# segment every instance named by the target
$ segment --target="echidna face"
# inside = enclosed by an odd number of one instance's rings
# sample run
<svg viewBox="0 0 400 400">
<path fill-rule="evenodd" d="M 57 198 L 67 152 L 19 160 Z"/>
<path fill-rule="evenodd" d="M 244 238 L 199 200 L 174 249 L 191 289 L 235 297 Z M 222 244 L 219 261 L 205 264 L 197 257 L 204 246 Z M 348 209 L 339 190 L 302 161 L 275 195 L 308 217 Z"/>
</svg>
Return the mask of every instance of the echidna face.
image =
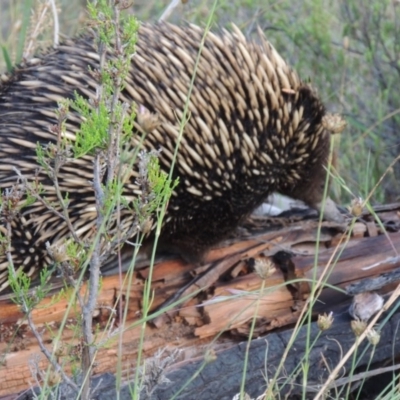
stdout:
<svg viewBox="0 0 400 400">
<path fill-rule="evenodd" d="M 321 201 L 319 186 L 325 175 L 322 166 L 327 160 L 328 138 L 320 122 L 325 110 L 313 91 L 301 83 L 296 73 L 290 69 L 272 46 L 263 38 L 261 44 L 249 43 L 235 27 L 234 33 L 208 34 L 201 48 L 203 30 L 195 26 L 179 27 L 167 24 L 149 25 L 144 23 L 140 29 L 137 49 L 121 100 L 134 104 L 156 115 L 157 123 L 152 126 L 144 142 L 145 150 L 161 150 L 160 162 L 163 169 L 169 172 L 182 123 L 184 127 L 174 173 L 181 180 L 170 201 L 162 235 L 164 246 L 180 251 L 187 259 L 199 260 L 207 249 L 225 237 L 274 190 L 299 197 L 311 204 L 315 203 L 310 193 L 318 194 L 317 202 Z M 49 127 L 55 123 L 57 101 L 67 97 L 72 98 L 75 90 L 88 97 L 95 95 L 96 83 L 88 72 L 88 67 L 95 69 L 99 62 L 90 37 L 67 41 L 56 50 L 52 50 L 20 68 L 0 88 L 0 189 L 8 188 L 17 179 L 13 167 L 18 168 L 25 177 L 40 181 L 50 202 L 55 200 L 54 186 L 43 171 L 37 174 L 36 143 L 46 144 L 57 140 Z M 37 202 L 13 222 L 13 246 L 17 265 L 23 264 L 34 273 L 42 264 L 51 263 L 43 243 L 62 244 L 69 235 L 67 225 L 56 215 Z M 88 240 L 92 238 L 96 215 L 92 188 L 93 164 L 90 156 L 71 161 L 61 170 L 60 183 L 62 191 L 69 194 L 70 219 L 81 238 Z M 134 168 L 131 180 L 126 186 L 125 195 L 131 199 L 138 195 L 137 172 Z M 72 113 L 67 124 L 69 137 L 73 137 L 79 125 L 80 118 Z M 6 259 L 0 255 L 0 284 L 6 280 Z M 123 226 L 129 227 L 133 219 L 132 213 L 123 215 Z M 189 92 L 188 115 L 183 115 Z M 198 52 L 202 55 L 195 69 Z M 192 79 L 195 74 L 193 86 L 190 92 Z"/>
</svg>

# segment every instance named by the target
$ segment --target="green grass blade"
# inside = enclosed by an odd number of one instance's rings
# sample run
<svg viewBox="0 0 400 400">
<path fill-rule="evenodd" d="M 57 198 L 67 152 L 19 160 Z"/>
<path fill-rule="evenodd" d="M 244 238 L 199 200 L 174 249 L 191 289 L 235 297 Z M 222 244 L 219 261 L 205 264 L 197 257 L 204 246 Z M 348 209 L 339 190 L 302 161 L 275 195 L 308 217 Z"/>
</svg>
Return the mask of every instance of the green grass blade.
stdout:
<svg viewBox="0 0 400 400">
<path fill-rule="evenodd" d="M 6 66 L 8 72 L 11 72 L 13 65 L 8 51 L 6 47 L 3 44 L 2 49 L 3 56 Z"/>
</svg>

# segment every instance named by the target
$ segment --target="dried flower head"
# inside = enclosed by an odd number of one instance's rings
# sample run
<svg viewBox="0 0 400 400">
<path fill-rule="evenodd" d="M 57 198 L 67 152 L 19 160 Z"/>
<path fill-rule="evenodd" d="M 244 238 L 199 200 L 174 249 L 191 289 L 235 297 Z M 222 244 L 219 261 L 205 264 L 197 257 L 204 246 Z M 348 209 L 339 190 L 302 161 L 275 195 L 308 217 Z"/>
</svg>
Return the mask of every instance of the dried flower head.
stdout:
<svg viewBox="0 0 400 400">
<path fill-rule="evenodd" d="M 351 323 L 351 328 L 356 337 L 359 337 L 365 330 L 367 326 L 366 322 L 358 320 L 352 320 Z"/>
<path fill-rule="evenodd" d="M 362 215 L 363 210 L 364 206 L 362 198 L 359 197 L 352 200 L 349 209 L 350 213 L 355 217 L 358 217 Z"/>
<path fill-rule="evenodd" d="M 254 259 L 254 267 L 255 271 L 263 281 L 273 274 L 276 270 L 276 268 L 274 264 L 270 258 L 263 257 L 259 257 Z"/>
<path fill-rule="evenodd" d="M 374 346 L 375 346 L 379 343 L 380 339 L 380 334 L 374 329 L 372 329 L 367 332 L 367 338 L 370 343 Z"/>
<path fill-rule="evenodd" d="M 323 117 L 322 122 L 323 127 L 332 133 L 336 134 L 337 133 L 341 133 L 345 128 L 347 124 L 347 123 L 344 119 L 340 114 L 332 114 L 328 113 Z"/>
<path fill-rule="evenodd" d="M 205 362 L 208 363 L 214 362 L 217 358 L 217 355 L 214 349 L 208 349 L 205 354 Z"/>
<path fill-rule="evenodd" d="M 138 125 L 142 128 L 144 132 L 151 132 L 155 129 L 159 127 L 160 123 L 160 121 L 158 115 L 154 113 L 152 113 L 146 108 L 142 105 L 140 105 L 137 112 L 137 117 L 136 115 Z"/>
<path fill-rule="evenodd" d="M 328 314 L 324 313 L 323 315 L 318 315 L 318 319 L 317 324 L 320 330 L 323 331 L 327 330 L 331 327 L 334 320 L 332 311 Z"/>
<path fill-rule="evenodd" d="M 58 385 L 61 381 L 62 379 L 60 373 L 57 372 L 53 370 L 51 370 L 48 377 L 48 381 L 47 381 L 50 387 Z"/>
</svg>

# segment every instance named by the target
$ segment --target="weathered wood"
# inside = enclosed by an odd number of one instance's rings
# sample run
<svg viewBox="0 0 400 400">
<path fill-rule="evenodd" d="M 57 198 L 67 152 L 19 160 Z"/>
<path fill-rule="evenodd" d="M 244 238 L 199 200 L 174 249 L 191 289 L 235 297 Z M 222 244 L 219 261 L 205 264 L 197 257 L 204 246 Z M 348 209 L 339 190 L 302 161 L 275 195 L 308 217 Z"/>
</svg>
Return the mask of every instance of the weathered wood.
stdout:
<svg viewBox="0 0 400 400">
<path fill-rule="evenodd" d="M 152 285 L 154 292 L 153 310 L 161 306 L 183 288 L 183 296 L 202 290 L 201 295 L 178 305 L 168 312 L 168 317 L 157 321 L 157 326 L 147 324 L 144 347 L 145 357 L 152 357 L 158 348 L 181 349 L 180 364 L 173 366 L 175 376 L 184 370 L 178 366 L 190 363 L 197 357 L 203 358 L 206 344 L 216 351 L 227 347 L 234 349 L 237 343 L 249 334 L 251 323 L 258 308 L 255 336 L 263 335 L 274 329 L 287 327 L 296 322 L 301 309 L 310 291 L 312 279 L 317 279 L 327 273 L 327 283 L 341 290 L 325 286 L 314 309 L 315 313 L 329 312 L 336 309 L 341 303 L 347 304 L 341 312 L 347 315 L 347 308 L 350 301 L 344 290 L 349 284 L 390 272 L 400 267 L 400 261 L 397 252 L 400 248 L 399 217 L 400 204 L 383 210 L 379 214 L 383 224 L 391 230 L 382 235 L 379 226 L 374 229 L 368 228 L 372 220 L 368 215 L 364 216 L 365 221 L 357 223 L 356 234 L 347 240 L 343 233 L 343 227 L 324 222 L 319 235 L 318 224 L 315 220 L 300 221 L 269 231 L 262 218 L 255 219 L 240 238 L 225 246 L 211 252 L 205 266 L 196 268 L 176 259 L 164 261 L 155 265 L 152 274 Z M 32 383 L 29 360 L 32 355 L 40 353 L 36 342 L 23 319 L 23 315 L 11 301 L 3 297 L 0 301 L 0 354 L 4 354 L 4 362 L 0 369 L 0 396 L 26 389 Z M 115 301 L 121 287 L 128 309 L 126 328 L 122 336 L 122 365 L 125 372 L 131 371 L 135 363 L 141 326 L 133 325 L 141 311 L 143 285 L 150 272 L 147 267 L 134 271 L 129 294 L 117 275 L 104 277 L 98 304 L 97 323 L 104 328 L 112 310 L 117 310 L 117 315 L 109 332 L 118 327 L 118 307 Z M 68 318 L 68 323 L 62 333 L 62 341 L 67 344 L 75 344 L 77 352 L 80 344 L 73 327 L 80 310 L 72 310 L 65 316 L 69 297 L 65 294 L 56 300 L 46 299 L 33 313 L 33 321 L 40 327 L 46 344 L 50 349 L 53 335 L 59 328 L 64 318 Z M 119 336 L 115 336 L 106 346 L 101 347 L 96 358 L 95 373 L 115 372 L 117 361 Z M 257 262 L 272 262 L 270 274 L 264 283 L 251 267 Z M 286 262 L 278 259 L 276 255 L 284 250 L 294 255 Z M 340 329 L 352 340 L 347 329 L 349 320 Z M 222 332 L 229 332 L 230 336 L 213 340 Z M 391 290 L 390 285 L 380 289 L 383 294 Z M 302 339 L 296 339 L 296 349 L 302 346 Z M 197 279 L 194 285 L 189 285 L 194 275 Z M 50 324 L 53 334 L 44 325 Z M 41 368 L 48 364 L 42 359 Z M 257 347 L 258 339 L 252 345 Z M 319 248 L 315 247 L 319 238 Z"/>
<path fill-rule="evenodd" d="M 245 391 L 254 399 L 265 392 L 269 379 L 273 378 L 282 360 L 284 353 L 293 333 L 292 328 L 281 332 L 271 333 L 261 338 L 252 341 L 248 351 L 246 342 L 241 342 L 221 351 L 216 350 L 216 357 L 214 361 L 207 363 L 203 359 L 179 364 L 166 371 L 166 376 L 171 383 L 157 386 L 151 398 L 155 400 L 167 400 L 180 393 L 176 398 L 182 400 L 190 399 L 203 400 L 215 399 L 224 400 L 232 400 L 235 394 L 239 393 L 244 366 L 244 360 L 247 355 L 249 362 L 246 377 Z M 315 322 L 311 326 L 310 333 L 311 343 L 320 334 L 311 352 L 307 356 L 305 343 L 307 342 L 308 326 L 302 326 L 278 376 L 278 388 L 281 396 L 290 394 L 289 398 L 302 393 L 302 375 L 299 363 L 307 358 L 310 366 L 307 384 L 307 399 L 313 399 L 321 384 L 340 360 L 342 356 L 355 342 L 355 336 L 351 330 L 349 317 L 338 317 L 330 329 L 321 333 Z M 400 312 L 398 312 L 382 327 L 380 342 L 374 350 L 367 340 L 359 346 L 357 353 L 357 370 L 362 371 L 373 364 L 392 365 L 394 354 L 400 354 L 400 332 L 398 328 L 400 321 Z M 97 400 L 104 400 L 115 392 L 110 387 Z M 351 370 L 351 359 L 345 365 L 340 378 Z M 128 392 L 124 388 L 122 400 L 128 400 Z M 341 389 L 334 383 L 331 389 Z M 297 370 L 300 374 L 292 376 Z"/>
<path fill-rule="evenodd" d="M 208 346 L 201 346 L 201 356 L 187 358 L 164 369 L 165 377 L 170 381 L 154 386 L 151 400 L 167 400 L 177 395 L 176 399 L 183 400 L 191 399 L 202 400 L 216 399 L 221 400 L 232 400 L 235 394 L 239 393 L 245 358 L 248 357 L 245 390 L 251 397 L 255 398 L 265 392 L 268 383 L 265 379 L 272 379 L 278 368 L 293 333 L 292 329 L 270 333 L 263 337 L 252 341 L 248 349 L 246 341 L 236 343 L 232 341 L 215 343 Z M 350 318 L 340 307 L 335 309 L 336 319 L 330 329 L 321 333 L 316 323 L 312 323 L 310 331 L 311 343 L 319 335 L 318 339 L 307 358 L 310 364 L 307 388 L 307 399 L 313 399 L 320 386 L 343 355 L 355 343 L 355 337 L 350 328 Z M 362 371 L 372 365 L 393 365 L 392 354 L 400 354 L 400 332 L 398 328 L 400 321 L 400 312 L 396 312 L 380 329 L 381 339 L 375 351 L 367 341 L 359 345 L 357 370 Z M 308 326 L 303 326 L 296 335 L 295 344 L 291 349 L 277 377 L 278 387 L 282 395 L 289 395 L 292 399 L 296 395 L 301 395 L 302 387 L 301 374 L 294 376 L 301 360 L 306 358 L 306 339 L 308 334 Z M 104 375 L 96 377 L 96 384 L 102 378 L 102 383 L 93 400 L 106 400 L 116 397 L 115 378 L 111 375 Z M 342 378 L 350 370 L 352 361 L 348 361 L 344 367 L 342 375 L 333 383 L 331 390 L 339 390 L 346 380 Z M 120 392 L 120 400 L 131 400 L 130 385 L 124 384 Z M 23 396 L 18 400 L 29 400 L 31 396 Z M 206 356 L 211 348 L 213 357 Z M 155 360 L 153 365 L 158 365 Z"/>
</svg>

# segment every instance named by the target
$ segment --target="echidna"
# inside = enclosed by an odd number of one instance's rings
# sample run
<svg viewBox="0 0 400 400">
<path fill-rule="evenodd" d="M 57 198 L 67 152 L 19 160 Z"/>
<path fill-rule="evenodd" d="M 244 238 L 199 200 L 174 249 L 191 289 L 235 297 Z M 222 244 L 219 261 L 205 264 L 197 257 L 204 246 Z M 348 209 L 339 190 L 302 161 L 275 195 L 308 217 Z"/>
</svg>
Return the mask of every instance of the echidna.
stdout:
<svg viewBox="0 0 400 400">
<path fill-rule="evenodd" d="M 181 180 L 170 201 L 161 236 L 163 247 L 179 252 L 186 260 L 200 261 L 209 248 L 223 239 L 270 194 L 275 191 L 302 200 L 312 207 L 320 210 L 328 156 L 330 135 L 323 127 L 324 107 L 311 87 L 303 83 L 272 46 L 263 37 L 260 44 L 247 41 L 237 28 L 232 33 L 224 32 L 219 35 L 208 33 L 202 50 L 189 105 L 189 114 L 174 173 Z M 40 180 L 50 201 L 55 197 L 54 187 L 44 171 L 37 172 L 36 143 L 55 142 L 56 136 L 48 127 L 56 123 L 57 100 L 74 97 L 74 90 L 85 96 L 93 96 L 96 85 L 87 68 L 97 69 L 99 58 L 89 35 L 64 43 L 17 68 L 0 85 L 0 188 L 3 192 L 17 180 L 15 166 L 27 178 Z M 179 125 L 204 30 L 193 25 L 182 27 L 161 23 L 156 25 L 144 24 L 140 28 L 137 49 L 122 97 L 124 101 L 140 105 L 158 116 L 159 125 L 147 135 L 144 145 L 145 149 L 160 149 L 160 164 L 165 171 L 169 171 L 179 129 Z M 40 203 L 34 203 L 13 220 L 12 248 L 15 265 L 34 275 L 44 265 L 52 262 L 44 245 L 48 241 L 55 247 L 64 241 L 69 232 L 65 223 Z M 63 194 L 68 193 L 70 218 L 82 239 L 93 235 L 95 213 L 93 187 L 93 164 L 90 156 L 77 160 L 72 159 L 61 171 L 60 184 Z M 130 182 L 126 183 L 124 195 L 131 199 L 138 195 L 137 174 L 134 169 Z M 0 254 L 0 291 L 7 286 L 7 261 L 5 255 Z M 325 217 L 339 221 L 342 217 L 329 199 L 325 209 Z M 74 135 L 78 127 L 78 119 L 72 115 L 67 126 L 69 135 Z M 123 226 L 129 226 L 131 214 L 125 213 Z M 5 231 L 5 219 L 3 214 L 0 230 Z"/>
</svg>

